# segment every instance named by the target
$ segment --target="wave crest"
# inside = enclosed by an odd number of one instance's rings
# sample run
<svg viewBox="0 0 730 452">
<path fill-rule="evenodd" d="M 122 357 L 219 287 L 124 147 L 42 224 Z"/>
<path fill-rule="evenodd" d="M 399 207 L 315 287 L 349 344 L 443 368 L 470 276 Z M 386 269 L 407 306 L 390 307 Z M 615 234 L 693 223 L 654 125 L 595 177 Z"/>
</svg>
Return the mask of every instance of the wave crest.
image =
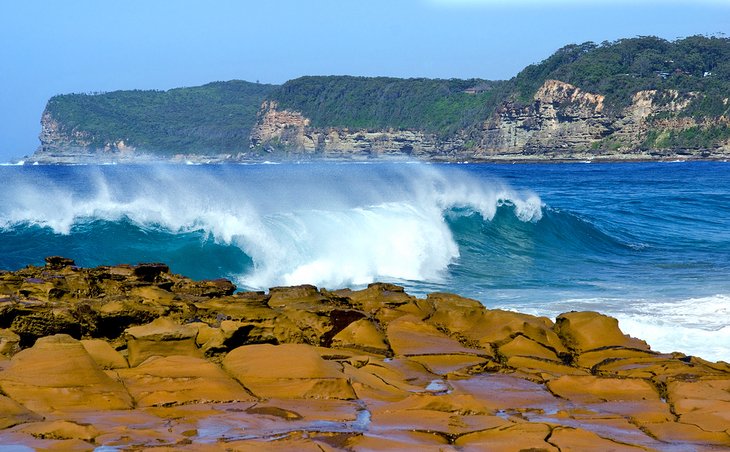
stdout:
<svg viewBox="0 0 730 452">
<path fill-rule="evenodd" d="M 68 178 L 39 177 L 39 168 L 16 178 L 0 199 L 4 229 L 33 225 L 52 229 L 56 234 L 69 235 L 79 226 L 101 220 L 108 222 L 126 221 L 139 228 L 161 230 L 174 234 L 198 232 L 206 239 L 240 248 L 253 261 L 250 270 L 233 276 L 241 285 L 251 288 L 307 283 L 333 287 L 364 284 L 379 279 L 438 281 L 461 254 L 444 214 L 453 208 L 467 208 L 478 213 L 486 221 L 492 220 L 499 208 L 510 208 L 521 222 L 537 222 L 543 217 L 540 197 L 530 192 L 519 192 L 498 181 L 485 184 L 460 171 L 439 169 L 426 165 L 362 165 L 346 167 L 335 165 L 280 165 L 273 170 L 264 166 L 236 167 L 181 167 L 157 166 L 83 169 L 86 179 L 78 177 L 79 169 L 65 168 Z M 85 185 L 65 184 L 64 180 L 86 180 Z"/>
</svg>

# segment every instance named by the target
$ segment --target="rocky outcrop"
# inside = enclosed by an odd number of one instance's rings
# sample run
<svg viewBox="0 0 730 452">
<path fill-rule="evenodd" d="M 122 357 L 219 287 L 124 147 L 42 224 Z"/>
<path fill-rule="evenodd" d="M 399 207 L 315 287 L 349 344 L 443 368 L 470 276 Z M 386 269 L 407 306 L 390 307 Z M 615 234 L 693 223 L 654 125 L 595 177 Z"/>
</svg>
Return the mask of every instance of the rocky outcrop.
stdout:
<svg viewBox="0 0 730 452">
<path fill-rule="evenodd" d="M 502 103 L 491 117 L 478 126 L 466 128 L 447 138 L 417 130 L 375 130 L 313 127 L 310 120 L 299 112 L 280 109 L 276 102 L 265 102 L 260 109 L 258 121 L 251 138 L 251 148 L 262 148 L 269 151 L 284 150 L 299 157 L 358 159 L 385 157 L 412 157 L 433 160 L 532 160 L 555 159 L 571 160 L 598 159 L 651 159 L 676 156 L 703 158 L 710 156 L 720 157 L 730 155 L 730 142 L 715 149 L 663 149 L 658 142 L 645 143 L 650 130 L 660 137 L 694 127 L 705 128 L 720 125 L 729 125 L 727 118 L 697 120 L 679 115 L 700 94 L 692 93 L 683 95 L 674 90 L 659 91 L 651 90 L 636 92 L 629 106 L 620 111 L 609 111 L 603 95 L 587 92 L 573 85 L 556 80 L 547 80 L 536 92 L 531 103 L 523 104 L 511 99 Z"/>
<path fill-rule="evenodd" d="M 359 159 L 383 157 L 434 157 L 439 154 L 448 154 L 463 144 L 463 140 L 455 138 L 448 140 L 439 139 L 436 135 L 414 130 L 371 130 L 328 127 L 320 128 L 310 126 L 310 120 L 298 112 L 280 109 L 275 101 L 267 101 L 262 105 L 256 125 L 251 134 L 251 148 L 261 147 L 269 151 L 286 150 L 300 156 L 311 156 L 321 158 L 344 158 Z"/>
<path fill-rule="evenodd" d="M 655 143 L 644 143 L 650 130 L 659 135 L 682 131 L 694 127 L 710 128 L 714 123 L 725 124 L 726 118 L 720 118 L 716 121 L 701 121 L 679 115 L 699 94 L 693 93 L 682 95 L 674 90 L 659 91 L 648 90 L 635 93 L 629 106 L 620 111 L 608 112 L 604 102 L 606 98 L 599 94 L 586 92 L 575 86 L 556 80 L 547 80 L 534 96 L 533 102 L 525 105 L 514 102 L 505 102 L 497 111 L 495 115 L 484 123 L 480 133 L 477 155 L 483 157 L 526 156 L 567 158 L 609 158 L 613 159 L 654 158 L 680 153 L 688 156 L 707 157 L 710 153 L 708 149 L 694 150 L 658 149 Z M 714 151 L 718 155 L 725 155 L 728 151 L 721 146 Z"/>
<path fill-rule="evenodd" d="M 609 135 L 612 131 L 612 119 L 604 113 L 604 96 L 586 92 L 572 85 L 555 80 L 548 80 L 535 94 L 533 103 L 524 106 L 514 102 L 508 102 L 499 107 L 494 117 L 485 123 L 480 142 L 480 152 L 488 155 L 505 154 L 535 154 L 547 149 L 566 151 L 583 151 L 590 148 L 593 143 Z"/>
<path fill-rule="evenodd" d="M 33 160 L 48 163 L 97 163 L 101 161 L 132 161 L 140 158 L 144 159 L 149 157 L 138 155 L 137 150 L 134 146 L 127 145 L 124 140 L 120 140 L 104 143 L 100 145 L 96 143 L 91 133 L 85 130 L 73 129 L 67 131 L 47 110 L 42 113 L 41 121 L 40 146 L 33 155 Z"/>
<path fill-rule="evenodd" d="M 0 444 L 43 450 L 145 449 L 186 450 L 513 450 L 712 450 L 730 447 L 730 365 L 684 355 L 653 352 L 645 342 L 623 335 L 616 320 L 595 312 L 569 312 L 553 320 L 512 312 L 486 309 L 480 302 L 440 292 L 422 299 L 410 295 L 397 285 L 376 283 L 362 290 L 319 290 L 314 286 L 278 287 L 266 292 L 237 292 L 228 280 L 196 281 L 171 273 L 165 264 L 148 264 L 79 268 L 69 259 L 53 257 L 45 265 L 0 274 Z"/>
<path fill-rule="evenodd" d="M 82 125 L 64 124 L 52 115 L 52 109 L 48 106 L 41 118 L 40 148 L 27 160 L 45 163 L 73 163 L 128 162 L 167 160 L 178 162 L 207 163 L 293 159 L 327 159 L 360 160 L 392 157 L 447 161 L 558 160 L 697 158 L 730 158 L 730 139 L 724 131 L 730 126 L 730 119 L 726 114 L 718 117 L 694 117 L 682 113 L 704 93 L 681 93 L 675 90 L 648 90 L 635 92 L 629 106 L 620 109 L 608 103 L 604 94 L 590 92 L 559 80 L 546 80 L 529 102 L 519 101 L 510 93 L 485 119 L 472 119 L 450 133 L 438 134 L 419 129 L 376 128 L 372 129 L 315 125 L 304 113 L 281 107 L 275 100 L 266 100 L 261 104 L 254 123 L 239 130 L 234 143 L 229 143 L 225 149 L 214 146 L 187 153 L 170 149 L 142 149 L 146 144 L 133 143 L 118 137 L 122 132 L 114 129 L 102 137 L 96 136 Z M 152 130 L 150 140 L 193 133 L 207 137 L 205 130 L 190 127 L 158 135 Z M 696 139 L 687 144 L 676 136 L 688 132 Z M 101 122 L 108 121 L 111 127 L 126 127 L 128 123 L 117 123 L 102 115 Z"/>
</svg>

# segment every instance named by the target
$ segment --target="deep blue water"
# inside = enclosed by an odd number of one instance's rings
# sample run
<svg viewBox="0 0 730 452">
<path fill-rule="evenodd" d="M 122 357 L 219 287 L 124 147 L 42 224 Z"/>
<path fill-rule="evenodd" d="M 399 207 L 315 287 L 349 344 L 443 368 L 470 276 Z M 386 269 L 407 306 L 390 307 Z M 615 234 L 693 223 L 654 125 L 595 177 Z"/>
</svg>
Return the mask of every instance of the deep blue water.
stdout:
<svg viewBox="0 0 730 452">
<path fill-rule="evenodd" d="M 678 350 L 710 358 L 730 360 L 730 164 L 721 162 L 667 163 L 472 165 L 447 165 L 402 163 L 182 166 L 0 166 L 0 269 L 14 270 L 29 264 L 42 265 L 45 255 L 67 255 L 83 266 L 158 261 L 169 263 L 173 271 L 197 278 L 229 277 L 242 288 L 264 288 L 284 284 L 311 283 L 329 288 L 358 287 L 376 280 L 398 282 L 417 295 L 432 291 L 450 291 L 478 299 L 488 305 L 551 316 L 573 309 L 594 309 L 619 317 L 623 330 L 646 339 L 659 351 Z"/>
</svg>

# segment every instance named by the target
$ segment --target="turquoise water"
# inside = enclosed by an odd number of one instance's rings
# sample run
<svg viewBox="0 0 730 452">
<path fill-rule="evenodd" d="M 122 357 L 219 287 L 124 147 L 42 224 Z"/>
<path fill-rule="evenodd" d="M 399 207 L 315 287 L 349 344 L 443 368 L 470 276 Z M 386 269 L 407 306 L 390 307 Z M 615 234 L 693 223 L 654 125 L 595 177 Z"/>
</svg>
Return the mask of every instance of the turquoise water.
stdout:
<svg viewBox="0 0 730 452">
<path fill-rule="evenodd" d="M 400 283 L 416 294 L 444 290 L 479 299 L 486 305 L 553 317 L 563 311 L 595 309 L 618 317 L 625 332 L 647 339 L 655 350 L 688 352 L 712 359 L 730 359 L 730 164 L 721 162 L 667 163 L 480 165 L 447 165 L 407 163 L 180 166 L 2 166 L 0 174 L 0 269 L 13 270 L 29 264 L 42 264 L 45 255 L 67 255 L 83 266 L 158 261 L 169 263 L 173 271 L 197 278 L 229 277 L 242 289 L 309 282 L 327 288 L 358 287 L 376 280 Z"/>
</svg>

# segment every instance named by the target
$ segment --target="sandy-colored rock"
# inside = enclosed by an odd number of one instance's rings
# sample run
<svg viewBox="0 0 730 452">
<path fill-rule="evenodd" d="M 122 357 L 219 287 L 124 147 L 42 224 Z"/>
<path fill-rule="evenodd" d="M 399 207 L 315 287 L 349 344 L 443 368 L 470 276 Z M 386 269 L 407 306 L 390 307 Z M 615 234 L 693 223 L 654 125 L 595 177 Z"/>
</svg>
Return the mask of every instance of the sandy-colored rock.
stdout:
<svg viewBox="0 0 730 452">
<path fill-rule="evenodd" d="M 35 422 L 20 429 L 21 432 L 29 434 L 35 437 L 50 439 L 75 439 L 92 442 L 100 433 L 93 425 L 81 425 L 74 422 L 59 420 L 56 421 Z"/>
<path fill-rule="evenodd" d="M 620 443 L 607 438 L 603 438 L 592 432 L 580 428 L 562 427 L 555 427 L 552 431 L 547 441 L 551 444 L 557 446 L 560 451 L 576 451 L 599 450 L 603 452 L 636 452 L 649 450 L 643 447 Z"/>
<path fill-rule="evenodd" d="M 479 366 L 487 364 L 488 360 L 483 357 L 469 354 L 448 354 L 446 355 L 418 355 L 409 357 L 410 360 L 417 362 L 422 365 L 432 373 L 440 375 L 444 375 L 462 370 L 467 370 L 472 367 Z"/>
<path fill-rule="evenodd" d="M 403 287 L 392 284 L 382 283 L 372 283 L 365 289 L 357 291 L 352 291 L 348 289 L 335 291 L 334 294 L 341 297 L 346 297 L 352 306 L 365 312 L 373 315 L 385 307 L 390 308 L 396 308 L 413 302 L 415 298 L 405 292 Z M 423 312 L 424 317 L 431 312 Z"/>
<path fill-rule="evenodd" d="M 639 379 L 602 378 L 593 376 L 564 376 L 547 382 L 547 387 L 554 394 L 575 403 L 590 407 L 592 410 L 619 414 L 630 417 L 642 425 L 668 421 L 674 419 L 674 415 L 670 412 L 669 405 L 661 399 L 657 391 L 649 382 Z"/>
<path fill-rule="evenodd" d="M 498 350 L 501 355 L 507 358 L 519 356 L 526 357 L 530 357 L 561 362 L 556 353 L 552 350 L 537 342 L 522 335 L 517 335 L 511 340 L 499 346 Z"/>
<path fill-rule="evenodd" d="M 557 448 L 545 441 L 551 430 L 549 425 L 538 423 L 519 423 L 463 435 L 456 439 L 455 444 L 466 451 L 488 450 L 498 452 L 513 452 L 517 450 L 528 450 L 552 452 L 558 452 Z"/>
<path fill-rule="evenodd" d="M 346 446 L 352 450 L 359 451 L 384 451 L 388 450 L 399 451 L 404 451 L 415 450 L 427 452 L 444 452 L 457 451 L 458 449 L 448 444 L 447 439 L 440 435 L 433 433 L 422 431 L 407 431 L 399 430 L 397 431 L 378 431 L 377 433 L 365 432 L 364 434 L 353 437 L 346 442 Z"/>
<path fill-rule="evenodd" d="M 10 357 L 19 350 L 20 337 L 15 333 L 11 330 L 7 329 L 0 329 L 0 355 L 4 355 Z"/>
<path fill-rule="evenodd" d="M 439 331 L 435 326 L 422 322 L 418 317 L 408 315 L 394 320 L 387 326 L 387 337 L 393 350 L 396 355 L 406 355 L 453 354 L 479 354 L 483 351 L 465 347 L 456 340 Z"/>
<path fill-rule="evenodd" d="M 372 322 L 366 319 L 360 319 L 350 324 L 334 336 L 331 343 L 331 347 L 358 349 L 374 353 L 383 354 L 388 354 L 389 348 L 385 335 Z"/>
<path fill-rule="evenodd" d="M 695 425 L 678 422 L 663 422 L 661 423 L 648 423 L 643 426 L 650 434 L 659 440 L 670 443 L 687 443 L 687 450 L 697 449 L 697 445 L 713 446 L 730 448 L 730 433 L 719 431 L 706 431 Z"/>
<path fill-rule="evenodd" d="M 0 430 L 19 424 L 30 422 L 38 421 L 42 420 L 42 417 L 32 412 L 11 399 L 0 394 Z"/>
<path fill-rule="evenodd" d="M 524 374 L 532 374 L 540 380 L 549 380 L 555 377 L 566 375 L 590 375 L 586 370 L 574 367 L 568 366 L 550 359 L 536 358 L 525 356 L 512 356 L 506 361 L 506 365 Z"/>
<path fill-rule="evenodd" d="M 590 369 L 608 360 L 636 358 L 649 358 L 657 356 L 657 353 L 649 351 L 623 348 L 624 347 L 611 347 L 582 353 L 576 357 L 575 364 L 580 367 Z"/>
<path fill-rule="evenodd" d="M 510 311 L 496 310 L 486 310 L 485 321 L 475 332 L 480 343 L 502 343 L 520 333 L 536 342 L 554 350 L 559 353 L 567 352 L 567 350 L 553 329 L 553 322 L 545 317 L 538 317 Z"/>
<path fill-rule="evenodd" d="M 339 364 L 323 360 L 314 347 L 302 344 L 284 344 L 277 346 L 267 344 L 241 346 L 229 353 L 223 360 L 224 369 L 255 395 L 262 398 L 321 398 L 354 399 L 356 396 L 347 378 L 342 372 Z"/>
<path fill-rule="evenodd" d="M 623 334 L 619 328 L 618 321 L 614 318 L 594 312 L 572 312 L 561 314 L 556 321 L 555 330 L 569 348 L 577 353 L 597 349 L 603 347 L 622 347 L 643 350 L 649 350 L 649 346 L 643 341 Z"/>
<path fill-rule="evenodd" d="M 132 396 L 138 406 L 163 406 L 193 403 L 247 401 L 254 400 L 238 383 L 229 376 L 218 366 L 201 358 L 186 356 L 171 356 L 151 359 L 134 368 L 117 370 L 117 373 Z"/>
<path fill-rule="evenodd" d="M 99 339 L 89 339 L 85 340 L 81 340 L 80 343 L 98 365 L 103 369 L 116 369 L 129 367 L 126 359 L 121 353 L 116 350 L 106 341 Z"/>
<path fill-rule="evenodd" d="M 675 413 L 679 415 L 679 422 L 695 425 L 708 432 L 725 432 L 730 434 L 730 379 L 710 378 L 691 381 L 672 380 L 667 383 L 666 388 L 668 399 L 672 405 Z"/>
<path fill-rule="evenodd" d="M 592 376 L 564 376 L 547 383 L 548 390 L 563 398 L 582 403 L 597 403 L 605 401 L 659 400 L 659 395 L 654 387 L 646 381 L 638 379 L 625 379 L 603 378 Z"/>
<path fill-rule="evenodd" d="M 32 410 L 41 414 L 57 410 L 95 410 L 128 409 L 132 404 L 131 398 L 122 385 L 108 377 L 99 367 L 79 342 L 66 335 L 56 335 L 39 339 L 33 347 L 17 353 L 12 359 L 9 367 L 0 374 L 0 388 L 8 396 Z"/>
<path fill-rule="evenodd" d="M 134 367 L 153 356 L 172 356 L 176 355 L 200 357 L 202 354 L 196 346 L 195 339 L 198 329 L 190 325 L 182 325 L 169 318 L 161 317 L 146 325 L 129 328 L 124 332 L 127 339 L 128 353 L 127 358 L 130 366 Z"/>
<path fill-rule="evenodd" d="M 594 366 L 594 371 L 600 375 L 633 378 L 653 379 L 657 381 L 664 381 L 674 377 L 686 378 L 699 378 L 717 375 L 727 375 L 727 373 L 698 363 L 686 362 L 678 358 L 667 357 L 662 355 L 657 356 L 629 358 L 608 361 Z"/>
</svg>

